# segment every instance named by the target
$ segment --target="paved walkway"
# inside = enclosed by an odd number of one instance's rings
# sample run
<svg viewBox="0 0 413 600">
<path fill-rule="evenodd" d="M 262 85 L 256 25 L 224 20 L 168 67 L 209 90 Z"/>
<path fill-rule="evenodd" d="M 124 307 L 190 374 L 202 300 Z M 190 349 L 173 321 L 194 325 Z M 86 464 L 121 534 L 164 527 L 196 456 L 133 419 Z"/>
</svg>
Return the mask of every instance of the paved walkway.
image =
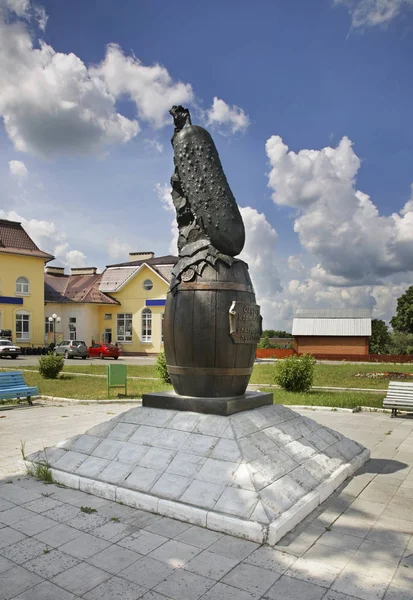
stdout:
<svg viewBox="0 0 413 600">
<path fill-rule="evenodd" d="M 0 600 L 70 600 L 82 598 L 86 600 L 168 600 L 259 600 L 349 600 L 360 599 L 413 600 L 413 419 L 391 419 L 383 413 L 367 413 L 311 412 L 304 413 L 360 442 L 372 449 L 372 460 L 346 485 L 287 536 L 273 549 L 134 509 L 80 492 L 43 483 L 21 475 L 4 475 L 0 483 Z M 49 407 L 8 411 L 7 418 L 0 420 L 0 450 L 18 459 L 16 448 L 6 449 L 26 434 L 46 445 L 79 432 L 125 409 L 125 406 L 101 406 Z M 27 451 L 35 449 L 33 439 Z"/>
</svg>

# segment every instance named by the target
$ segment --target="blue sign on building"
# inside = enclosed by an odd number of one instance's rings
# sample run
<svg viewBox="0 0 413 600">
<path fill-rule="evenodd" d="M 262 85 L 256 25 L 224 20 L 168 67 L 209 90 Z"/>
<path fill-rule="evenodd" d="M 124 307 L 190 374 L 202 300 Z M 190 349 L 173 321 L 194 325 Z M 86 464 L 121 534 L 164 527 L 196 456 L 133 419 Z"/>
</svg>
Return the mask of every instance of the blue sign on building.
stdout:
<svg viewBox="0 0 413 600">
<path fill-rule="evenodd" d="M 13 304 L 22 305 L 23 303 L 23 298 L 15 297 L 0 296 L 0 304 Z"/>
<path fill-rule="evenodd" d="M 166 300 L 164 299 L 154 299 L 152 300 L 146 300 L 146 305 L 147 307 L 154 306 L 165 306 L 166 304 Z"/>
</svg>

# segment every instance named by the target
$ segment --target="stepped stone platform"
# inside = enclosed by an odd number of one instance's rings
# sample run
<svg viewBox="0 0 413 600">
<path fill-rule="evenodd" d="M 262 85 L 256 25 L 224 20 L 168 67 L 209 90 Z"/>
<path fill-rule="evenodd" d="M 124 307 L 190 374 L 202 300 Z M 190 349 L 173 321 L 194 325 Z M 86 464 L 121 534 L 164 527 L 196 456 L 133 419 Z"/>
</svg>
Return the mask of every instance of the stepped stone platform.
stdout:
<svg viewBox="0 0 413 600">
<path fill-rule="evenodd" d="M 282 405 L 270 405 L 226 416 L 145 407 L 133 408 L 88 430 L 84 435 L 75 436 L 55 446 L 33 454 L 26 459 L 29 464 L 47 462 L 56 481 L 71 487 L 134 507 L 254 541 L 273 545 L 329 496 L 347 478 L 369 459 L 369 451 L 359 444 L 324 426 Z"/>
</svg>

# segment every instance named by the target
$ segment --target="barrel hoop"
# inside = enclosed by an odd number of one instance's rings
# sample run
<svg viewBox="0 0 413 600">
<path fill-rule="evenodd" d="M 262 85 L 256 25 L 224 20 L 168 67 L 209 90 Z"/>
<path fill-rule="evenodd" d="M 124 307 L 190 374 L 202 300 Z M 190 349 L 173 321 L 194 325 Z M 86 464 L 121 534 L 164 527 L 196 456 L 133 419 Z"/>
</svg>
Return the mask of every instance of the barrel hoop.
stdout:
<svg viewBox="0 0 413 600">
<path fill-rule="evenodd" d="M 254 289 L 251 285 L 240 283 L 228 282 L 211 281 L 207 282 L 195 282 L 181 283 L 176 287 L 180 291 L 191 291 L 195 290 L 206 291 L 222 290 L 227 291 L 234 291 L 254 293 Z"/>
<path fill-rule="evenodd" d="M 167 365 L 167 368 L 170 375 L 183 375 L 206 376 L 204 375 L 216 376 L 220 375 L 225 376 L 243 376 L 252 375 L 253 367 L 232 368 L 210 367 L 187 367 L 171 365 Z"/>
</svg>

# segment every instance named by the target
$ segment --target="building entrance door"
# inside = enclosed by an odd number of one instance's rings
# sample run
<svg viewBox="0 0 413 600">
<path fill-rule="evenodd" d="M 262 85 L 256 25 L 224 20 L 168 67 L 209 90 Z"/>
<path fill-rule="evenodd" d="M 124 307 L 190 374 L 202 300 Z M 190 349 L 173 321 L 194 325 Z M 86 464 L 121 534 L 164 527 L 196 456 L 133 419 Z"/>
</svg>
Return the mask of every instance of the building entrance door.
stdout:
<svg viewBox="0 0 413 600">
<path fill-rule="evenodd" d="M 108 344 L 112 343 L 112 329 L 106 328 L 104 331 L 104 343 Z"/>
</svg>

